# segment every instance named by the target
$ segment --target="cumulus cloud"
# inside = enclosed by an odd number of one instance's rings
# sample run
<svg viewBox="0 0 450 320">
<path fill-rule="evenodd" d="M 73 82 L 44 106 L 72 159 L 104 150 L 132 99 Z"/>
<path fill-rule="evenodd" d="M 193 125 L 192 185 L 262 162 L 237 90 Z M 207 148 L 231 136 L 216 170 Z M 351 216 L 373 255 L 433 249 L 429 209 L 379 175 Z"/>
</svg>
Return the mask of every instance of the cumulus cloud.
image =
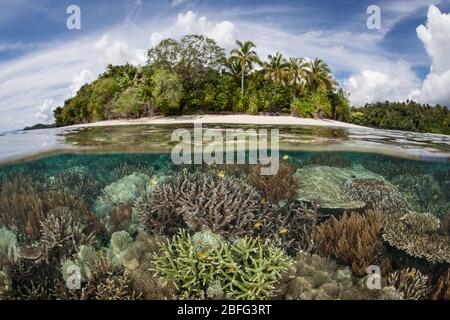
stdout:
<svg viewBox="0 0 450 320">
<path fill-rule="evenodd" d="M 176 38 L 188 34 L 203 34 L 216 40 L 220 46 L 228 47 L 234 44 L 235 39 L 236 27 L 232 22 L 225 20 L 218 22 L 212 22 L 205 16 L 200 16 L 196 13 L 190 10 L 185 13 L 181 13 L 177 15 L 177 18 L 174 24 L 165 30 L 153 32 L 150 38 L 151 45 L 154 46 L 158 44 L 162 39 L 170 37 Z"/>
<path fill-rule="evenodd" d="M 428 9 L 427 21 L 425 25 L 421 25 L 416 29 L 418 38 L 422 41 L 431 60 L 431 66 L 430 71 L 419 90 L 415 90 L 411 93 L 411 97 L 425 103 L 436 104 L 438 103 L 450 106 L 450 60 L 449 56 L 450 50 L 450 14 L 441 13 L 439 9 L 432 5 Z"/>
<path fill-rule="evenodd" d="M 92 82 L 95 78 L 94 74 L 89 70 L 88 69 L 84 69 L 79 73 L 74 75 L 73 78 L 70 88 L 72 92 L 72 96 L 75 96 L 79 89 L 85 84 Z"/>
<path fill-rule="evenodd" d="M 100 58 L 103 63 L 117 65 L 121 64 L 130 63 L 136 65 L 140 65 L 146 62 L 146 58 L 145 53 L 145 49 L 138 48 L 130 46 L 127 42 L 118 40 L 111 40 L 111 36 L 109 34 L 105 34 L 94 44 L 94 48 L 100 53 Z"/>
<path fill-rule="evenodd" d="M 43 123 L 49 123 L 53 121 L 53 111 L 56 107 L 54 103 L 53 99 L 46 99 L 43 104 L 39 107 L 39 111 L 38 112 L 34 114 L 35 118 L 39 121 Z"/>
</svg>

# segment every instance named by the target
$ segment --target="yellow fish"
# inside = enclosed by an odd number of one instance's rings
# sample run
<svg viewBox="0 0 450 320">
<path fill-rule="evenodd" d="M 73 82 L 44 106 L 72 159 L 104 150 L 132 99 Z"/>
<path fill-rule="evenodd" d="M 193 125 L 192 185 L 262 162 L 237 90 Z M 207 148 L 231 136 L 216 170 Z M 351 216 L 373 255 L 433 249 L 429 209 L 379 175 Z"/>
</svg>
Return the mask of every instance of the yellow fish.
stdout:
<svg viewBox="0 0 450 320">
<path fill-rule="evenodd" d="M 273 269 L 273 267 L 269 266 L 267 269 L 268 272 L 271 272 Z"/>
<path fill-rule="evenodd" d="M 217 173 L 217 176 L 221 178 L 225 177 L 225 173 L 222 171 L 221 171 Z"/>
<path fill-rule="evenodd" d="M 151 179 L 150 183 L 152 184 L 150 185 L 154 185 L 153 186 L 157 184 L 158 182 L 159 181 L 155 178 L 153 178 L 154 179 Z"/>
<path fill-rule="evenodd" d="M 255 223 L 253 227 L 256 229 L 259 229 L 262 225 L 262 223 L 258 222 L 256 223 Z"/>
<path fill-rule="evenodd" d="M 412 277 L 417 273 L 415 271 L 411 271 L 407 273 L 407 276 Z"/>
<path fill-rule="evenodd" d="M 289 156 L 288 155 L 284 155 L 282 158 L 282 160 L 288 160 L 289 158 Z"/>
<path fill-rule="evenodd" d="M 288 229 L 286 228 L 280 228 L 279 230 L 279 234 L 282 235 L 288 233 Z"/>
<path fill-rule="evenodd" d="M 236 270 L 232 267 L 230 267 L 227 271 L 231 273 L 234 273 Z"/>
<path fill-rule="evenodd" d="M 261 203 L 264 204 L 268 201 L 264 198 L 261 198 Z"/>
<path fill-rule="evenodd" d="M 206 254 L 202 252 L 198 252 L 197 255 L 199 258 L 203 260 L 203 259 L 207 258 L 207 254 Z"/>
</svg>

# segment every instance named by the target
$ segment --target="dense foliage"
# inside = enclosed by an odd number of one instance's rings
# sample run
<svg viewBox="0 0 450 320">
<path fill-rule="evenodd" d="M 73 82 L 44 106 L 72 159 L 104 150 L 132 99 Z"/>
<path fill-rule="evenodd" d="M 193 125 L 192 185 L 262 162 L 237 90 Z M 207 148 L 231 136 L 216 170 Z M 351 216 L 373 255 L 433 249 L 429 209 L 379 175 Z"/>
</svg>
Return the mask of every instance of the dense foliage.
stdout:
<svg viewBox="0 0 450 320">
<path fill-rule="evenodd" d="M 367 104 L 362 108 L 352 110 L 351 117 L 351 122 L 362 125 L 385 129 L 404 130 L 408 131 L 425 132 L 445 134 L 450 134 L 450 111 L 447 107 L 438 105 L 434 107 L 427 105 L 422 105 L 412 101 L 400 102 L 391 102 L 386 101 L 372 104 Z"/>
<path fill-rule="evenodd" d="M 120 66 L 109 65 L 105 73 L 92 83 L 84 85 L 73 98 L 66 100 L 63 106 L 56 109 L 54 113 L 57 126 L 120 118 L 136 118 L 161 114 L 165 115 L 202 113 L 206 112 L 287 113 L 304 117 L 311 117 L 316 113 L 326 117 L 345 121 L 349 119 L 350 111 L 347 95 L 341 90 L 335 88 L 336 84 L 326 63 L 319 59 L 308 61 L 302 58 L 285 58 L 279 53 L 269 55 L 267 61 L 263 61 L 257 54 L 255 44 L 250 41 L 244 42 L 237 41 L 237 48 L 231 51 L 231 55 L 227 57 L 225 51 L 212 39 L 199 35 L 188 35 L 179 40 L 165 39 L 148 51 L 148 61 L 146 65 L 138 67 L 129 64 Z"/>
</svg>

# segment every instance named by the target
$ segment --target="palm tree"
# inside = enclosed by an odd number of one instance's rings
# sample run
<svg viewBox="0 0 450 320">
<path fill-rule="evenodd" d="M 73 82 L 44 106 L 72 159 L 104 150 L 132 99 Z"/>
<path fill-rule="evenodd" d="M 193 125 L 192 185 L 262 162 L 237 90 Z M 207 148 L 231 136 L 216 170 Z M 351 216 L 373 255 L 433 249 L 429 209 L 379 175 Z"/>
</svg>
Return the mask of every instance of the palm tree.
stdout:
<svg viewBox="0 0 450 320">
<path fill-rule="evenodd" d="M 320 86 L 324 86 L 327 90 L 331 90 L 335 82 L 332 77 L 330 68 L 324 61 L 317 58 L 313 61 L 308 62 L 306 70 L 306 79 L 307 85 L 311 90 L 316 91 Z"/>
<path fill-rule="evenodd" d="M 250 71 L 253 67 L 253 63 L 257 62 L 259 60 L 257 54 L 253 49 L 256 48 L 255 44 L 251 41 L 247 41 L 243 42 L 239 41 L 236 41 L 238 48 L 232 50 L 230 59 L 239 63 L 241 70 L 241 90 L 244 95 L 244 87 L 245 75 L 246 71 Z"/>
<path fill-rule="evenodd" d="M 280 82 L 285 82 L 287 73 L 287 68 L 288 64 L 287 64 L 286 60 L 281 53 L 277 52 L 275 56 L 269 55 L 268 58 L 269 62 L 263 62 L 262 64 L 263 70 L 267 78 L 273 81 Z"/>
<path fill-rule="evenodd" d="M 302 83 L 306 75 L 306 68 L 307 64 L 303 58 L 290 58 L 287 64 L 290 82 L 293 87 L 294 95 L 296 95 L 297 91 L 297 89 Z"/>
</svg>

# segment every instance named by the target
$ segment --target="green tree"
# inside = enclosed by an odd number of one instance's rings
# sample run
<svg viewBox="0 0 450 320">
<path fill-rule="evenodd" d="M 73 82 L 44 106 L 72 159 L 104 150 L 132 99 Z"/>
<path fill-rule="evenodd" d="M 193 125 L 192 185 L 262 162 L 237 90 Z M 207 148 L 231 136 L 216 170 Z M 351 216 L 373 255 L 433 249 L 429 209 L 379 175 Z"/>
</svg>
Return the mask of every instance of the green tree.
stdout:
<svg viewBox="0 0 450 320">
<path fill-rule="evenodd" d="M 183 95 L 183 87 L 180 80 L 178 75 L 165 69 L 157 69 L 152 76 L 152 80 L 154 84 L 153 88 L 152 93 L 153 100 L 155 104 L 163 114 L 173 114 L 179 112 L 181 100 Z"/>
<path fill-rule="evenodd" d="M 333 87 L 334 83 L 329 66 L 325 62 L 321 60 L 316 58 L 315 60 L 308 62 L 307 66 L 305 70 L 306 76 L 306 81 L 307 85 L 310 90 L 315 91 L 321 86 L 322 86 L 329 91 L 331 91 Z"/>
<path fill-rule="evenodd" d="M 296 97 L 300 86 L 306 75 L 306 68 L 307 64 L 303 58 L 290 58 L 287 64 L 287 69 L 289 82 L 293 89 L 293 95 Z"/>
<path fill-rule="evenodd" d="M 252 49 L 256 48 L 255 44 L 250 41 L 240 42 L 242 41 L 235 41 L 239 48 L 236 48 L 231 51 L 231 55 L 230 59 L 233 61 L 237 61 L 240 65 L 241 73 L 241 94 L 244 95 L 244 85 L 246 72 L 250 72 L 253 68 L 253 64 L 259 61 L 258 54 Z"/>
<path fill-rule="evenodd" d="M 276 52 L 275 56 L 269 55 L 268 58 L 268 62 L 262 62 L 263 71 L 267 78 L 273 81 L 282 83 L 286 80 L 288 64 L 286 60 L 280 52 Z"/>
</svg>

